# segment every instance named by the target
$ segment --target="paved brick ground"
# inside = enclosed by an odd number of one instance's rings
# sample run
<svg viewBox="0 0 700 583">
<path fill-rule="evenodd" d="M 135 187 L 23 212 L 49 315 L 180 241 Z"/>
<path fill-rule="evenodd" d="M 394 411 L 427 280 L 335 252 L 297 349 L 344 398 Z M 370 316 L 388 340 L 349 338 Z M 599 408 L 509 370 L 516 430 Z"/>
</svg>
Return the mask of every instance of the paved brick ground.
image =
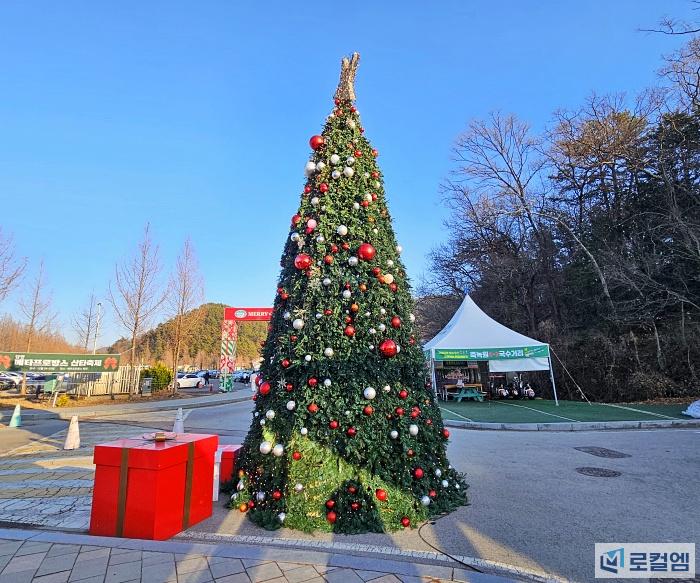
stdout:
<svg viewBox="0 0 700 583">
<path fill-rule="evenodd" d="M 447 581 L 461 581 L 477 583 L 507 583 L 508 579 L 478 573 L 453 566 L 381 560 L 364 557 L 246 546 L 230 546 L 130 540 L 46 532 L 0 529 L 0 583 L 73 583 L 123 583 L 140 581 L 146 583 L 205 583 L 214 581 L 218 583 L 321 583 L 421 583 Z"/>
<path fill-rule="evenodd" d="M 92 451 L 95 444 L 151 431 L 157 428 L 111 423 L 91 423 L 80 423 L 81 449 L 67 452 L 62 449 L 65 438 L 66 430 L 57 433 L 16 449 L 0 458 L 0 522 L 15 523 L 56 528 L 84 530 L 88 528 L 94 472 L 92 460 Z"/>
</svg>

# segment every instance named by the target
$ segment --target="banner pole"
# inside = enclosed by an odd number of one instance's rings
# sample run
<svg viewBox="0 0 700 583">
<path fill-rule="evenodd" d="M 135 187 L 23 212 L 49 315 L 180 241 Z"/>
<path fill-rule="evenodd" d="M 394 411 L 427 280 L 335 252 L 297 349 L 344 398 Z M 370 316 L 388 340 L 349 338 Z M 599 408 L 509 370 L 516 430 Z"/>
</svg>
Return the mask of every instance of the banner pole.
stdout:
<svg viewBox="0 0 700 583">
<path fill-rule="evenodd" d="M 554 378 L 552 364 L 551 357 L 552 356 L 548 357 L 549 366 L 550 378 L 552 385 L 554 396 L 555 402 L 555 406 L 559 406 L 557 392 L 556 390 L 556 386 Z"/>
</svg>

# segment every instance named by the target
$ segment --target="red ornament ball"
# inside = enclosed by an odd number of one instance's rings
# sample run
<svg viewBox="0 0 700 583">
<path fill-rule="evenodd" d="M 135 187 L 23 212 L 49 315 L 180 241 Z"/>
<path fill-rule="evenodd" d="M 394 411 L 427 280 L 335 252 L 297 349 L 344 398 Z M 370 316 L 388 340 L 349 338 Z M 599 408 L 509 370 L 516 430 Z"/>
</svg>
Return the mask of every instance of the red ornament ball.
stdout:
<svg viewBox="0 0 700 583">
<path fill-rule="evenodd" d="M 295 267 L 300 270 L 304 270 L 309 268 L 312 264 L 312 258 L 307 254 L 301 253 L 296 256 L 294 262 Z"/>
<path fill-rule="evenodd" d="M 290 341 L 292 342 L 296 342 L 298 338 L 296 335 L 291 335 L 290 337 Z"/>
<path fill-rule="evenodd" d="M 331 420 L 329 423 L 329 428 L 333 430 L 337 429 L 339 425 L 338 421 L 336 420 Z"/>
<path fill-rule="evenodd" d="M 378 267 L 374 267 L 372 270 L 373 275 L 378 276 L 381 274 L 381 269 Z"/>
<path fill-rule="evenodd" d="M 261 386 L 260 384 L 259 390 L 260 394 L 265 395 L 269 394 L 270 393 L 271 387 L 269 383 L 268 382 L 264 382 Z"/>
<path fill-rule="evenodd" d="M 398 316 L 394 316 L 391 320 L 391 326 L 394 328 L 400 328 L 401 324 L 401 320 Z"/>
<path fill-rule="evenodd" d="M 414 478 L 419 479 L 423 478 L 424 474 L 424 472 L 422 468 L 418 467 L 413 471 Z"/>
<path fill-rule="evenodd" d="M 320 135 L 315 135 L 310 138 L 309 143 L 311 147 L 313 150 L 317 150 L 322 147 L 325 143 L 325 139 Z"/>
<path fill-rule="evenodd" d="M 376 489 L 375 494 L 376 498 L 381 501 L 386 501 L 388 498 L 387 492 L 385 490 L 381 489 Z"/>
<path fill-rule="evenodd" d="M 337 519 L 337 515 L 335 511 L 331 511 L 327 513 L 327 519 L 329 523 L 333 524 L 335 523 Z"/>
<path fill-rule="evenodd" d="M 382 355 L 386 358 L 391 358 L 395 356 L 398 352 L 398 348 L 396 342 L 390 339 L 385 339 L 379 346 L 379 350 Z"/>
<path fill-rule="evenodd" d="M 307 382 L 310 387 L 313 387 L 317 386 L 318 382 L 318 380 L 314 377 L 310 377 Z"/>
<path fill-rule="evenodd" d="M 338 246 L 334 244 L 331 247 L 331 252 L 333 253 L 337 253 L 338 251 Z"/>
<path fill-rule="evenodd" d="M 357 430 L 353 427 L 349 427 L 346 432 L 349 437 L 355 437 L 357 433 Z"/>
<path fill-rule="evenodd" d="M 281 362 L 281 366 L 284 368 L 288 368 L 290 365 L 291 364 L 289 360 L 289 359 L 284 358 Z"/>
<path fill-rule="evenodd" d="M 399 289 L 398 288 L 397 284 L 392 282 L 389 286 L 391 291 L 394 292 L 395 292 Z"/>
<path fill-rule="evenodd" d="M 329 510 L 335 507 L 335 501 L 331 499 L 330 499 L 326 501 L 325 505 Z"/>
<path fill-rule="evenodd" d="M 309 194 L 312 190 L 311 186 L 308 185 L 304 187 L 304 192 L 305 194 Z"/>
<path fill-rule="evenodd" d="M 401 518 L 401 523 L 404 528 L 408 528 L 410 525 L 410 519 L 407 517 L 405 516 Z"/>
<path fill-rule="evenodd" d="M 296 214 L 292 216 L 291 220 L 291 224 L 294 225 L 298 224 L 301 220 L 301 216 L 298 214 Z"/>
<path fill-rule="evenodd" d="M 278 490 L 274 490 L 272 496 L 274 500 L 278 500 L 281 499 L 282 495 L 280 491 Z"/>
<path fill-rule="evenodd" d="M 353 155 L 354 155 L 355 158 L 358 158 L 362 156 L 362 151 L 360 150 L 355 150 Z"/>
<path fill-rule="evenodd" d="M 370 243 L 364 243 L 359 246 L 357 254 L 358 258 L 365 261 L 370 261 L 374 258 L 376 254 L 376 250 Z"/>
<path fill-rule="evenodd" d="M 404 414 L 404 409 L 400 407 L 397 407 L 395 410 L 396 414 L 399 416 L 403 416 Z"/>
<path fill-rule="evenodd" d="M 408 391 L 407 391 L 404 389 L 402 389 L 399 393 L 399 397 L 402 399 L 406 399 L 408 396 Z"/>
<path fill-rule="evenodd" d="M 300 452 L 296 451 L 292 453 L 292 456 L 293 460 L 298 461 L 302 458 L 302 454 Z"/>
<path fill-rule="evenodd" d="M 325 309 L 324 312 L 325 315 L 332 315 L 332 310 L 328 309 Z"/>
<path fill-rule="evenodd" d="M 370 405 L 366 405 L 363 409 L 363 413 L 368 416 L 372 415 L 374 411 L 373 407 Z"/>
<path fill-rule="evenodd" d="M 358 502 L 352 502 L 351 505 L 351 509 L 354 511 L 356 511 L 360 509 L 360 503 Z"/>
<path fill-rule="evenodd" d="M 286 386 L 286 391 L 288 392 L 292 392 L 294 387 L 292 383 L 287 383 Z"/>
<path fill-rule="evenodd" d="M 355 329 L 353 326 L 347 325 L 344 331 L 344 334 L 349 337 L 353 337 L 355 334 Z"/>
<path fill-rule="evenodd" d="M 449 438 L 450 434 L 449 430 L 445 428 L 443 428 L 442 431 L 442 435 L 445 439 Z"/>
<path fill-rule="evenodd" d="M 329 187 L 327 183 L 321 183 L 319 186 L 319 188 L 320 192 L 325 193 L 329 190 Z"/>
<path fill-rule="evenodd" d="M 280 294 L 280 298 L 283 300 L 287 300 L 289 298 L 289 294 L 285 292 L 284 292 Z"/>
<path fill-rule="evenodd" d="M 342 249 L 345 250 L 349 250 L 350 248 L 350 247 L 349 243 L 345 242 L 344 241 L 341 245 Z"/>
<path fill-rule="evenodd" d="M 437 494 L 435 490 L 431 489 L 429 492 L 429 497 L 434 498 L 435 498 Z"/>
<path fill-rule="evenodd" d="M 317 404 L 313 403 L 311 403 L 307 406 L 307 410 L 311 413 L 314 414 L 318 412 L 319 408 Z"/>
<path fill-rule="evenodd" d="M 352 496 L 353 495 L 357 493 L 357 489 L 356 487 L 351 485 L 347 488 L 348 494 L 349 492 Z"/>
<path fill-rule="evenodd" d="M 324 256 L 324 263 L 328 265 L 330 265 L 333 263 L 334 259 L 332 255 L 328 255 Z"/>
</svg>

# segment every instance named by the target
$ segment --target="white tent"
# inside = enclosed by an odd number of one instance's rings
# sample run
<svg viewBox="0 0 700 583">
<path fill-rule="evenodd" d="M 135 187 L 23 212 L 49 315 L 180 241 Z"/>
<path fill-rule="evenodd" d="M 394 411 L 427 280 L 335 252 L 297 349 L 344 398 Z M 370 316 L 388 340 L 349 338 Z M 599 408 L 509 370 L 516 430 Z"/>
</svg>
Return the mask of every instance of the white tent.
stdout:
<svg viewBox="0 0 700 583">
<path fill-rule="evenodd" d="M 551 364 L 549 345 L 533 339 L 512 330 L 492 319 L 479 308 L 467 294 L 461 305 L 447 325 L 431 340 L 423 347 L 430 360 L 433 384 L 435 387 L 435 361 L 488 361 L 490 372 L 512 372 L 549 370 L 557 406 L 558 401 Z"/>
</svg>

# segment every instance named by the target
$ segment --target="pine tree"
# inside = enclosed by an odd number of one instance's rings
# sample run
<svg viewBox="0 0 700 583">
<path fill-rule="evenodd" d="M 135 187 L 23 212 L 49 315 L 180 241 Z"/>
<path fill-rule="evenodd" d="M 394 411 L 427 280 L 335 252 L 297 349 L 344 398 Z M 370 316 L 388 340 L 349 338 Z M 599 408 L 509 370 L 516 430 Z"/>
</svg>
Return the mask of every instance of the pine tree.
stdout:
<svg viewBox="0 0 700 583">
<path fill-rule="evenodd" d="M 447 432 L 428 382 L 424 355 L 413 334 L 413 301 L 389 215 L 381 175 L 376 160 L 378 153 L 367 140 L 356 109 L 353 83 L 359 57 L 356 52 L 351 59 L 344 58 L 333 110 L 321 134 L 310 139 L 313 152 L 305 170 L 307 178 L 297 214 L 292 217 L 291 230 L 284 249 L 273 317 L 263 349 L 263 361 L 252 423 L 234 474 L 235 491 L 231 505 L 248 514 L 253 521 L 269 530 L 285 526 L 308 531 L 316 529 L 347 533 L 380 532 L 406 527 L 466 503 L 466 485 L 446 457 Z"/>
</svg>

